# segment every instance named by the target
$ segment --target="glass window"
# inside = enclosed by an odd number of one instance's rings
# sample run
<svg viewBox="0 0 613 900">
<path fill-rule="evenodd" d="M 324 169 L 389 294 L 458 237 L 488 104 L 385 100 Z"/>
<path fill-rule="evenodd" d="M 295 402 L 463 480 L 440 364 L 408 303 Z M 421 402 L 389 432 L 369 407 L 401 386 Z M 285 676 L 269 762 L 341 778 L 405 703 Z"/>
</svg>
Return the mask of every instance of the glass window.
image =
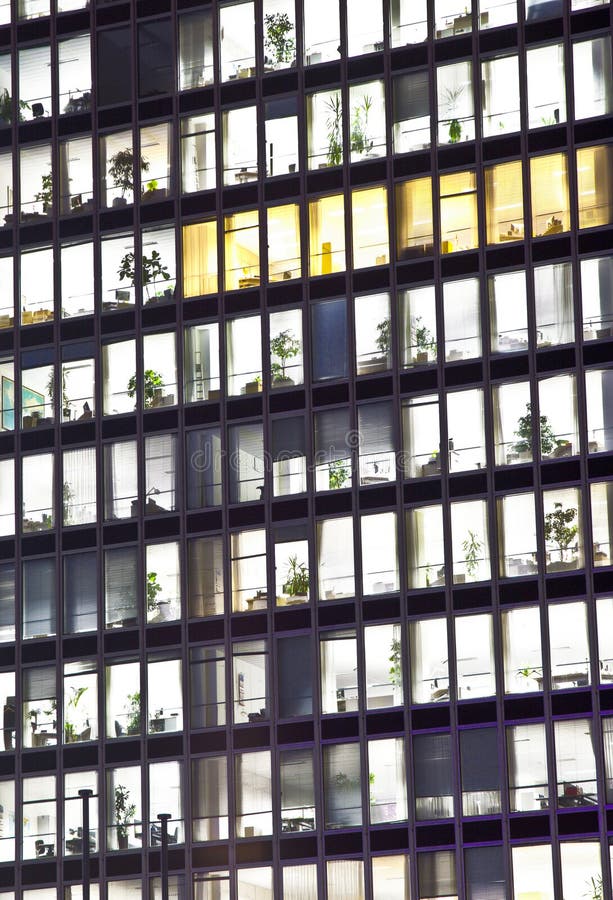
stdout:
<svg viewBox="0 0 613 900">
<path fill-rule="evenodd" d="M 613 257 L 581 259 L 580 267 L 583 316 L 583 338 L 587 341 L 610 336 L 612 332 L 613 316 Z M 4 262 L 0 258 L 0 265 Z"/>
<path fill-rule="evenodd" d="M 439 415 L 438 394 L 413 397 L 403 402 L 402 409 L 404 464 L 404 476 L 410 478 L 426 477 L 430 475 L 438 475 L 441 471 Z"/>
<path fill-rule="evenodd" d="M 106 770 L 107 824 L 106 845 L 108 850 L 120 850 L 140 848 L 142 844 L 143 818 L 141 802 L 141 766 L 132 766 Z"/>
<path fill-rule="evenodd" d="M 316 381 L 346 377 L 348 373 L 347 312 L 347 304 L 344 298 L 321 301 L 312 305 L 311 322 L 312 377 Z"/>
<path fill-rule="evenodd" d="M 426 286 L 400 292 L 400 352 L 402 366 L 407 367 L 435 362 L 437 357 L 435 295 L 434 286 Z"/>
<path fill-rule="evenodd" d="M 15 568 L 13 563 L 0 564 L 0 643 L 10 642 L 15 640 Z"/>
<path fill-rule="evenodd" d="M 145 437 L 144 447 L 145 455 L 145 516 L 174 510 L 176 506 L 176 435 L 166 434 L 164 435 L 153 435 Z"/>
<path fill-rule="evenodd" d="M 56 801 L 57 795 L 56 778 L 53 774 L 39 777 L 29 777 L 23 779 L 23 809 L 22 858 L 25 860 L 43 856 L 55 857 L 57 853 L 56 845 L 57 839 L 57 812 Z"/>
<path fill-rule="evenodd" d="M 498 730 L 494 728 L 473 728 L 461 731 L 459 735 L 460 744 L 462 802 L 463 816 L 478 816 L 499 814 L 501 810 L 501 780 L 498 756 Z"/>
<path fill-rule="evenodd" d="M 221 614 L 224 608 L 223 544 L 221 537 L 215 536 L 204 538 L 196 538 L 188 542 L 188 613 L 190 617 L 203 617 Z"/>
<path fill-rule="evenodd" d="M 489 545 L 486 501 L 476 500 L 451 503 L 452 547 L 454 571 L 453 578 L 454 584 L 488 579 L 491 577 L 490 572 Z"/>
<path fill-rule="evenodd" d="M 100 246 L 102 278 L 101 291 L 103 311 L 121 309 L 135 304 L 135 271 L 134 266 L 135 260 L 133 235 L 126 235 L 121 237 L 103 240 Z"/>
<path fill-rule="evenodd" d="M 343 161 L 343 114 L 342 97 L 340 89 L 335 89 L 309 94 L 306 98 L 308 154 L 308 169 L 322 168 L 340 165 Z"/>
<path fill-rule="evenodd" d="M 0 535 L 6 536 L 15 534 L 16 528 L 15 521 L 15 459 L 0 459 Z"/>
<path fill-rule="evenodd" d="M 467 171 L 440 176 L 441 253 L 450 253 L 474 248 L 478 246 L 476 175 L 474 171 Z"/>
<path fill-rule="evenodd" d="M 314 430 L 315 468 L 316 490 L 333 490 L 351 487 L 352 471 L 351 457 L 352 453 L 351 443 L 348 438 L 350 427 L 350 416 L 348 408 L 341 408 L 317 411 L 314 416 Z"/>
<path fill-rule="evenodd" d="M 512 851 L 512 868 L 514 888 L 514 900 L 523 900 L 536 892 L 541 900 L 554 900 L 553 870 L 552 859 L 552 844 L 541 844 L 526 846 L 513 846 Z M 541 6 L 546 9 L 550 4 L 540 2 L 534 6 Z M 530 16 L 530 8 L 527 15 Z"/>
<path fill-rule="evenodd" d="M 264 530 L 254 530 L 234 533 L 231 537 L 232 608 L 234 612 L 266 608 L 268 604 L 267 595 L 266 560 L 266 538 Z"/>
<path fill-rule="evenodd" d="M 253 2 L 227 3 L 220 7 L 219 14 L 220 52 L 221 76 L 222 81 L 253 77 L 255 73 L 255 19 Z"/>
<path fill-rule="evenodd" d="M 353 268 L 369 267 L 388 264 L 389 260 L 388 218 L 387 207 L 387 190 L 384 186 L 352 191 L 352 220 L 353 250 Z"/>
<path fill-rule="evenodd" d="M 224 650 L 223 646 L 191 647 L 189 669 L 190 677 L 191 715 L 191 728 L 197 729 L 223 726 L 226 722 L 226 698 L 225 677 L 226 667 Z"/>
<path fill-rule="evenodd" d="M 528 607 L 502 611 L 503 652 L 505 693 L 522 693 L 543 690 L 543 668 L 540 629 L 540 613 L 538 607 Z"/>
<path fill-rule="evenodd" d="M 140 673 L 140 666 L 139 662 L 123 661 L 106 667 L 106 737 L 111 738 L 135 735 L 141 734 L 143 708 L 141 704 Z M 139 778 L 136 784 L 140 784 Z"/>
<path fill-rule="evenodd" d="M 485 464 L 484 398 L 482 389 L 476 389 L 452 392 L 448 393 L 446 399 L 448 431 L 448 466 L 450 472 L 483 468 Z"/>
<path fill-rule="evenodd" d="M 430 112 L 429 101 L 430 89 L 428 72 L 418 71 L 400 75 L 393 78 L 393 153 L 405 153 L 410 151 L 428 149 L 431 143 L 430 130 Z"/>
<path fill-rule="evenodd" d="M 268 650 L 266 641 L 261 640 L 241 643 L 235 642 L 232 647 L 233 719 L 234 723 L 239 724 L 259 722 L 270 718 L 269 703 L 268 668 Z"/>
<path fill-rule="evenodd" d="M 248 394 L 258 394 L 262 389 L 262 365 L 261 326 L 260 315 L 226 320 L 226 346 L 227 390 L 229 395 Z"/>
<path fill-rule="evenodd" d="M 453 793 L 453 769 L 451 755 L 451 742 L 449 733 L 416 734 L 413 738 L 413 767 L 415 798 L 415 818 L 419 821 L 452 817 L 454 804 Z M 425 894 L 426 898 L 437 895 Z"/>
<path fill-rule="evenodd" d="M 543 496 L 544 518 L 544 529 L 546 548 L 546 572 L 554 572 L 576 569 L 583 566 L 583 550 L 581 506 L 578 488 L 567 488 L 555 491 L 544 491 Z"/>
<path fill-rule="evenodd" d="M 140 192 L 141 202 L 161 201 L 174 191 L 173 177 L 172 139 L 171 126 L 168 122 L 140 129 L 140 139 L 141 159 L 147 163 L 146 167 L 141 166 L 140 177 Z M 172 236 L 174 246 L 174 230 Z"/>
<path fill-rule="evenodd" d="M 515 161 L 485 168 L 485 184 L 487 231 L 487 244 L 505 243 L 509 241 L 524 240 L 523 195 L 522 166 L 521 161 Z"/>
<path fill-rule="evenodd" d="M 362 822 L 361 780 L 360 748 L 358 743 L 346 743 L 342 744 L 323 745 L 324 813 L 324 828 L 330 829 L 360 826 Z"/>
<path fill-rule="evenodd" d="M 225 249 L 225 290 L 241 289 L 260 286 L 259 231 L 259 215 L 257 210 L 236 213 L 224 217 Z"/>
<path fill-rule="evenodd" d="M 563 44 L 551 44 L 546 46 L 527 50 L 528 108 L 528 126 L 532 128 L 557 124 L 566 121 L 566 102 L 564 56 Z"/>
<path fill-rule="evenodd" d="M 507 726 L 507 755 L 509 780 L 510 810 L 518 812 L 545 809 L 549 806 L 549 797 L 545 726 L 541 723 Z"/>
<path fill-rule="evenodd" d="M 163 653 L 149 655 L 147 662 L 147 689 L 148 707 L 147 714 L 149 734 L 172 733 L 183 730 L 183 710 L 182 671 L 181 660 Z M 172 822 L 168 824 L 171 831 Z"/>
<path fill-rule="evenodd" d="M 571 720 L 555 720 L 554 728 L 558 808 L 570 808 L 595 805 L 598 801 L 596 771 L 592 732 L 592 723 L 590 719 L 575 719 Z"/>
<path fill-rule="evenodd" d="M 26 223 L 35 222 L 43 216 L 47 216 L 51 214 L 53 206 L 53 190 L 54 184 L 52 171 L 51 150 L 51 144 L 42 144 L 34 147 L 22 149 L 19 156 L 20 164 L 20 186 L 21 196 L 20 221 Z"/>
<path fill-rule="evenodd" d="M 537 557 L 536 519 L 535 514 L 534 497 L 533 493 L 516 493 L 497 498 L 500 568 L 500 577 L 518 577 L 537 574 L 538 570 Z"/>
<path fill-rule="evenodd" d="M 135 547 L 121 547 L 104 550 L 105 628 L 118 628 L 137 624 L 138 620 L 137 589 L 137 552 Z"/>
<path fill-rule="evenodd" d="M 368 626 L 364 630 L 366 686 L 366 701 L 368 709 L 376 709 L 402 705 L 403 699 L 403 668 L 401 630 L 398 624 L 384 624 L 386 625 Z"/>
<path fill-rule="evenodd" d="M 301 250 L 299 208 L 297 204 L 271 207 L 267 210 L 268 246 L 268 278 L 270 282 L 284 281 L 301 277 Z"/>
<path fill-rule="evenodd" d="M 333 195 L 309 201 L 309 249 L 310 259 L 309 272 L 310 276 L 324 275 L 345 270 L 346 266 L 345 255 L 345 224 L 344 201 L 343 195 Z"/>
<path fill-rule="evenodd" d="M 468 699 L 493 695 L 495 691 L 495 671 L 492 618 L 491 614 L 479 614 L 481 615 L 460 616 L 455 618 L 455 637 L 458 699 Z"/>
<path fill-rule="evenodd" d="M 360 520 L 361 530 L 362 561 L 362 591 L 364 596 L 375 595 L 397 591 L 399 587 L 399 579 L 397 545 L 396 513 L 381 513 L 363 516 Z"/>
<path fill-rule="evenodd" d="M 606 683 L 612 680 L 613 668 L 613 632 L 610 628 L 611 617 L 613 614 L 613 598 L 609 597 L 601 597 L 596 600 L 597 625 L 598 629 L 598 647 L 600 663 L 600 683 Z M 0 579 L 2 574 L 0 569 Z"/>
<path fill-rule="evenodd" d="M 312 641 L 310 633 L 296 636 L 279 638 L 277 642 L 277 666 L 276 681 L 278 688 L 279 718 L 286 719 L 302 716 L 309 716 L 313 714 L 313 697 L 314 683 Z"/>
<path fill-rule="evenodd" d="M 398 260 L 412 259 L 424 255 L 433 255 L 433 227 L 432 184 L 431 177 L 427 176 L 400 183 L 396 187 L 396 221 L 397 243 L 396 251 Z"/>
<path fill-rule="evenodd" d="M 53 528 L 55 523 L 54 502 L 54 453 L 46 453 L 26 456 L 22 457 L 22 532 L 44 531 Z"/>
<path fill-rule="evenodd" d="M 613 164 L 613 148 L 609 145 L 578 149 L 576 154 L 577 162 L 578 196 L 578 222 L 579 228 L 588 228 L 606 225 L 611 222 L 613 206 L 613 188 L 610 175 Z"/>
<path fill-rule="evenodd" d="M 65 773 L 64 780 L 64 852 L 69 855 L 82 855 L 84 842 L 82 814 L 83 808 L 83 802 L 78 791 L 85 789 L 89 790 L 93 793 L 89 800 L 89 814 L 90 818 L 88 834 L 89 852 L 94 853 L 100 849 L 100 839 L 98 818 L 99 814 L 98 781 L 97 773 L 92 771 Z"/>
<path fill-rule="evenodd" d="M 496 462 L 497 465 L 507 465 L 532 461 L 533 447 L 532 411 L 530 399 L 530 387 L 527 381 L 520 382 L 507 382 L 495 385 L 492 392 L 494 415 L 494 435 Z"/>
<path fill-rule="evenodd" d="M 281 606 L 294 605 L 308 602 L 310 596 L 309 543 L 307 539 L 307 531 L 305 526 L 295 525 L 278 530 L 275 534 L 275 559 L 276 605 Z"/>
<path fill-rule="evenodd" d="M 495 57 L 485 60 L 481 64 L 482 88 L 482 124 L 484 137 L 505 135 L 520 130 L 519 89 L 519 71 L 517 55 Z M 485 4 L 480 3 L 482 11 Z M 506 6 L 514 6 L 513 2 Z M 489 15 L 482 12 L 481 17 L 485 15 Z"/>
<path fill-rule="evenodd" d="M 217 221 L 210 221 L 186 225 L 182 229 L 183 251 L 183 297 L 187 299 L 217 292 L 218 283 L 217 270 Z"/>
<path fill-rule="evenodd" d="M 287 173 L 291 174 L 297 171 L 299 167 L 298 138 L 297 97 L 286 97 L 278 100 L 269 99 L 264 104 L 265 155 L 266 165 L 266 177 L 272 177 Z"/>
<path fill-rule="evenodd" d="M 96 630 L 97 626 L 97 554 L 93 552 L 78 553 L 65 556 L 63 563 L 64 577 L 63 581 L 64 601 L 64 633 L 77 633 Z"/>
<path fill-rule="evenodd" d="M 5 821 L 5 828 L 0 838 L 0 859 L 4 862 L 12 862 L 16 859 L 15 850 L 16 817 L 15 800 L 15 780 L 2 780 L 0 783 L 0 803 L 2 804 Z M 15 893 L 3 892 L 0 896 L 5 900 L 15 900 Z"/>
<path fill-rule="evenodd" d="M 213 44 L 212 9 L 204 9 L 179 16 L 179 90 L 185 90 L 210 84 L 213 80 Z"/>
<path fill-rule="evenodd" d="M 145 574 L 145 584 L 147 619 L 147 623 L 158 623 L 181 618 L 180 566 L 179 547 L 177 541 L 159 544 L 150 544 L 146 547 Z"/>
<path fill-rule="evenodd" d="M 563 894 L 569 897 L 578 896 L 587 889 L 594 895 L 604 892 L 601 862 L 601 850 L 597 841 L 577 841 L 573 842 L 563 841 L 560 846 Z"/>
<path fill-rule="evenodd" d="M 130 102 L 132 98 L 132 39 L 130 26 L 123 26 L 101 31 L 98 40 L 97 52 L 98 60 L 96 85 L 98 94 L 98 102 L 101 106 Z"/>
<path fill-rule="evenodd" d="M 214 113 L 195 116 L 180 118 L 181 140 L 182 174 L 182 193 L 191 193 L 215 188 L 216 182 L 215 153 L 215 122 Z M 195 226 L 184 226 L 184 236 L 186 229 Z M 185 18 L 180 16 L 180 21 Z"/>
<path fill-rule="evenodd" d="M 472 87 L 472 64 L 469 60 L 455 63 L 437 67 L 437 94 L 438 140 L 439 144 L 455 143 L 468 140 L 475 140 L 475 126 Z M 438 0 L 439 3 L 448 1 Z"/>
<path fill-rule="evenodd" d="M 0 258 L 0 329 L 12 328 L 14 323 L 14 303 L 13 280 L 13 256 L 4 256 Z M 4 421 L 1 426 L 2 429 L 6 428 Z M 0 371 L 3 365 L 0 361 Z"/>
<path fill-rule="evenodd" d="M 370 823 L 374 825 L 389 822 L 399 822 L 407 819 L 408 812 L 407 807 L 405 749 L 403 737 L 383 740 L 368 740 L 369 795 Z"/>
<path fill-rule="evenodd" d="M 407 511 L 407 549 L 409 572 L 408 571 L 409 583 L 412 588 L 419 588 L 445 584 L 445 571 L 442 508 L 439 504 L 414 508 Z"/>
<path fill-rule="evenodd" d="M 213 427 L 199 430 L 193 430 L 186 433 L 187 449 L 187 465 L 186 469 L 187 491 L 187 509 L 194 509 L 221 505 L 222 479 L 222 464 L 220 427 Z"/>
<path fill-rule="evenodd" d="M 100 150 L 101 198 L 103 205 L 119 208 L 134 202 L 135 192 L 135 164 L 132 131 L 123 131 L 107 134 L 101 137 L 99 146 Z M 141 155 L 136 162 L 139 172 L 146 171 L 149 165 L 147 160 Z"/>
<path fill-rule="evenodd" d="M 102 345 L 103 404 L 103 415 L 113 415 L 125 412 L 132 412 L 136 405 L 134 399 L 135 389 L 130 393 L 130 379 L 134 378 L 136 346 L 134 340 L 118 342 Z"/>
<path fill-rule="evenodd" d="M 219 331 L 217 323 L 212 323 L 192 326 L 185 329 L 185 339 L 184 362 L 185 377 L 184 388 L 186 402 L 192 402 L 220 399 L 220 364 Z"/>
<path fill-rule="evenodd" d="M 225 756 L 192 759 L 192 776 L 191 780 L 192 796 L 192 835 L 195 842 L 204 841 L 227 840 L 229 835 L 228 822 L 228 801 L 227 762 Z"/>
<path fill-rule="evenodd" d="M 613 107 L 613 85 L 611 51 L 611 39 L 608 35 L 585 41 L 574 42 L 573 49 L 574 114 L 576 119 L 580 119 L 609 114 Z"/>
<path fill-rule="evenodd" d="M 269 318 L 271 388 L 290 386 L 303 383 L 303 352 L 302 329 L 302 312 L 298 310 L 290 310 L 271 314 Z"/>
<path fill-rule="evenodd" d="M 323 0 L 311 0 L 304 7 L 304 65 L 312 65 L 329 60 L 337 59 L 340 52 L 340 36 L 339 7 L 337 3 L 331 4 Z"/>
<path fill-rule="evenodd" d="M 97 469 L 95 447 L 87 447 L 74 450 L 64 450 L 62 456 L 63 483 L 62 487 L 63 525 L 81 525 L 96 521 L 97 512 L 96 493 Z"/>
<path fill-rule="evenodd" d="M 132 518 L 138 515 L 139 508 L 138 495 L 137 452 L 136 441 L 120 441 L 107 444 L 103 447 L 104 457 L 105 519 Z"/>
<path fill-rule="evenodd" d="M 527 304 L 526 289 L 526 275 L 524 271 L 515 271 L 495 274 L 488 276 L 491 348 L 493 353 L 522 352 L 528 350 Z"/>
<path fill-rule="evenodd" d="M 174 88 L 174 80 L 172 59 L 173 55 L 172 46 L 174 42 L 172 38 L 172 28 L 170 18 L 141 23 L 137 26 L 138 40 L 138 71 L 139 97 L 149 97 L 171 93 Z"/>
<path fill-rule="evenodd" d="M 59 141 L 59 202 L 61 215 L 88 213 L 93 212 L 93 182 L 92 141 L 90 136 Z"/>
<path fill-rule="evenodd" d="M 611 502 L 613 498 L 613 482 L 606 482 L 602 483 L 592 483 L 590 487 L 592 518 L 592 562 L 594 567 L 607 566 L 611 564 L 611 536 L 613 525 L 609 511 Z"/>
<path fill-rule="evenodd" d="M 63 740 L 64 744 L 87 741 L 98 740 L 98 699 L 96 665 L 95 660 L 82 660 L 64 664 L 63 693 L 63 709 L 64 715 Z"/>
<path fill-rule="evenodd" d="M 574 603 L 552 604 L 548 606 L 551 675 L 551 686 L 552 690 L 588 685 L 590 681 L 590 653 L 586 614 L 586 605 L 583 601 Z"/>
<path fill-rule="evenodd" d="M 258 176 L 257 131 L 256 106 L 236 107 L 222 112 L 222 120 L 224 175 L 224 184 L 228 185 L 237 184 L 242 184 L 257 180 Z"/>
<path fill-rule="evenodd" d="M 610 449 L 613 443 L 613 422 L 611 422 L 611 416 L 613 412 L 613 404 L 609 398 L 612 384 L 613 370 L 607 369 L 592 369 L 585 372 L 588 439 L 588 453 L 595 453 Z"/>
<path fill-rule="evenodd" d="M 540 450 L 543 458 L 561 458 L 576 455 L 579 451 L 579 438 L 577 428 L 577 408 L 576 379 L 574 375 L 563 375 L 539 380 L 540 442 Z"/>
<path fill-rule="evenodd" d="M 320 639 L 321 697 L 321 709 L 323 714 L 333 713 L 356 712 L 359 708 L 359 691 L 357 665 L 357 643 L 355 630 L 334 632 L 325 632 Z"/>
<path fill-rule="evenodd" d="M 565 262 L 546 266 L 534 267 L 534 283 L 537 347 L 544 347 L 572 342 L 575 335 L 572 276 L 571 262 Z"/>
<path fill-rule="evenodd" d="M 403 900 L 408 894 L 410 881 L 409 862 L 408 855 L 386 855 L 384 856 L 372 856 L 372 878 L 373 900 Z"/>
<path fill-rule="evenodd" d="M 349 86 L 350 127 L 349 134 L 351 157 L 351 162 L 385 156 L 386 152 L 386 137 L 385 100 L 383 80 Z M 364 20 L 364 8 L 360 5 L 360 18 Z M 373 3 L 368 5 L 368 11 L 374 10 L 377 6 Z"/>
<path fill-rule="evenodd" d="M 444 618 L 431 618 L 409 622 L 409 658 L 411 665 L 411 690 L 413 703 L 417 704 L 449 700 L 449 673 L 447 623 Z"/>
<path fill-rule="evenodd" d="M 417 43 L 421 43 L 427 38 L 428 30 L 427 5 L 426 0 L 391 0 L 390 9 L 391 43 L 393 47 Z"/>
<path fill-rule="evenodd" d="M 51 116 L 51 57 L 49 45 L 43 45 L 20 50 L 18 54 L 19 72 L 19 109 L 20 119 L 32 120 Z"/>
<path fill-rule="evenodd" d="M 89 111 L 91 103 L 91 57 L 90 38 L 89 34 L 83 34 L 58 42 L 59 98 L 59 108 L 61 113 L 67 114 Z"/>
<path fill-rule="evenodd" d="M 61 312 L 62 318 L 92 314 L 94 310 L 93 242 L 82 244 L 70 244 L 62 246 L 60 252 L 61 286 Z"/>
<path fill-rule="evenodd" d="M 279 756 L 281 807 L 281 832 L 302 832 L 314 830 L 316 821 L 315 802 L 315 789 L 312 750 L 301 749 L 297 750 L 281 750 Z"/>
<path fill-rule="evenodd" d="M 54 277 L 53 252 L 51 248 L 22 253 L 20 257 L 20 279 L 21 325 L 37 324 L 54 320 L 54 293 L 53 289 Z"/>
<path fill-rule="evenodd" d="M 235 771 L 236 837 L 253 837 L 272 834 L 273 828 L 271 770 L 271 751 L 253 752 L 240 753 L 235 756 Z"/>
<path fill-rule="evenodd" d="M 264 0 L 263 6 L 264 18 L 264 71 L 275 71 L 296 65 L 296 29 L 294 5 L 288 0 Z"/>
<path fill-rule="evenodd" d="M 11 226 L 14 220 L 13 203 L 13 173 L 12 152 L 2 152 L 0 155 L 0 219 L 1 217 L 0 228 L 4 225 Z"/>
<path fill-rule="evenodd" d="M 355 592 L 354 576 L 353 531 L 353 520 L 349 516 L 324 520 L 317 522 L 317 554 L 318 576 L 318 593 L 320 601 L 354 596 Z"/>
<path fill-rule="evenodd" d="M 396 480 L 395 459 L 395 446 L 392 404 L 388 401 L 382 402 L 365 404 L 358 406 L 359 463 L 360 485 L 379 484 L 383 482 Z M 349 444 L 352 440 L 348 434 L 345 438 Z"/>
<path fill-rule="evenodd" d="M 532 217 L 532 233 L 534 237 L 552 235 L 568 231 L 570 227 L 567 158 L 566 153 L 558 153 L 545 156 L 530 158 Z M 539 77 L 541 82 L 547 82 L 540 73 Z"/>
<path fill-rule="evenodd" d="M 35 748 L 53 746 L 57 745 L 57 709 L 56 672 L 54 666 L 41 666 L 34 668 L 23 669 L 23 700 L 22 739 L 23 747 L 27 748 L 31 747 Z"/>
</svg>

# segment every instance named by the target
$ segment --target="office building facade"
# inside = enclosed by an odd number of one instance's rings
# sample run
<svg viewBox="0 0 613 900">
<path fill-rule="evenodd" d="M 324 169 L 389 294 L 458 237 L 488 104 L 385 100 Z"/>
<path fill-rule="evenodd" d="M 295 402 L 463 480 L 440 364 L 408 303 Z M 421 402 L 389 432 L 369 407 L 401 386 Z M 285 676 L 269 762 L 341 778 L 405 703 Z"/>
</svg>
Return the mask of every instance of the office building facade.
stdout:
<svg viewBox="0 0 613 900">
<path fill-rule="evenodd" d="M 405 900 L 601 900 L 612 896 L 613 782 L 613 95 L 610 5 L 602 0 L 231 0 L 0 0 L 0 689 L 4 740 L 0 750 L 0 900 L 77 900 L 83 896 L 81 789 L 90 789 L 92 896 L 112 900 L 161 897 L 159 813 L 169 813 L 169 895 L 182 900 Z"/>
</svg>

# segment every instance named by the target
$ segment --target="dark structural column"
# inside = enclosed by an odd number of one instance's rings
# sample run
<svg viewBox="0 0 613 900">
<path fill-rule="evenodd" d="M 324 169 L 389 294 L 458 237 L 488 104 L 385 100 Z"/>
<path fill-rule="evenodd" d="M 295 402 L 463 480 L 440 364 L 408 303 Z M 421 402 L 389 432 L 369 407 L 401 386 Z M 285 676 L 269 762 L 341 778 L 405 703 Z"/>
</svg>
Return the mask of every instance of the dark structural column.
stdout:
<svg viewBox="0 0 613 900">
<path fill-rule="evenodd" d="M 89 815 L 89 800 L 93 793 L 91 789 L 82 789 L 77 792 L 83 801 L 82 822 L 82 862 L 83 900 L 90 900 L 90 838 Z"/>
<path fill-rule="evenodd" d="M 161 824 L 161 878 L 162 900 L 169 900 L 168 865 L 168 821 L 172 816 L 168 813 L 160 813 L 157 817 Z"/>
</svg>

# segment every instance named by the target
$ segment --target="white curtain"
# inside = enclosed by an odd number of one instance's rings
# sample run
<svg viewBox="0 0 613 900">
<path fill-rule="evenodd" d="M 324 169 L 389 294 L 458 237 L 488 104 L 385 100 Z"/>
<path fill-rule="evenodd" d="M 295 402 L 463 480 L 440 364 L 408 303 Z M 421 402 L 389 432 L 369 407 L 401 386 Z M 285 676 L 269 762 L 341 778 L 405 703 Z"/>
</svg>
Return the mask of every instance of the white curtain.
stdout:
<svg viewBox="0 0 613 900">
<path fill-rule="evenodd" d="M 332 860 L 327 863 L 328 900 L 365 900 L 363 864 L 362 860 Z"/>
<path fill-rule="evenodd" d="M 286 866 L 283 869 L 283 900 L 313 900 L 318 896 L 317 883 L 317 867 L 314 863 L 308 865 Z"/>
</svg>

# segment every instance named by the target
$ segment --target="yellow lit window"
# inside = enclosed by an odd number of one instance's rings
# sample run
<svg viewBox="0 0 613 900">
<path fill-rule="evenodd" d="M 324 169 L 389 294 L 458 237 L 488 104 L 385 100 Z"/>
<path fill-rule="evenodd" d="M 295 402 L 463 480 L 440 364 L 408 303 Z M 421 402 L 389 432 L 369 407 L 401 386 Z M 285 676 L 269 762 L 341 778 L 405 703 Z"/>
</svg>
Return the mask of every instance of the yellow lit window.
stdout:
<svg viewBox="0 0 613 900">
<path fill-rule="evenodd" d="M 360 268 L 387 264 L 389 260 L 389 247 L 387 201 L 387 191 L 385 187 L 377 187 L 361 190 L 352 191 L 352 224 L 353 246 L 353 262 L 354 268 Z"/>
<path fill-rule="evenodd" d="M 487 221 L 487 244 L 493 244 L 524 239 L 522 168 L 521 161 L 515 161 L 485 168 L 486 213 Z"/>
<path fill-rule="evenodd" d="M 532 236 L 547 236 L 569 230 L 570 222 L 567 159 L 566 152 L 531 158 L 530 163 L 532 214 Z"/>
<path fill-rule="evenodd" d="M 441 243 L 441 253 L 449 253 L 472 249 L 478 247 L 478 224 L 476 178 L 475 171 L 466 171 L 440 176 Z"/>
<path fill-rule="evenodd" d="M 422 255 L 431 255 L 433 251 L 433 228 L 432 189 L 431 178 L 429 177 L 414 179 L 397 185 L 396 189 L 397 223 L 397 250 L 398 260 L 407 259 Z"/>
<path fill-rule="evenodd" d="M 259 221 L 257 209 L 226 216 L 224 220 L 225 248 L 225 290 L 233 290 L 258 286 L 260 282 L 259 257 Z"/>
<path fill-rule="evenodd" d="M 588 147 L 577 150 L 578 210 L 579 228 L 587 228 L 609 224 L 612 220 L 612 205 L 613 151 L 611 145 L 604 146 Z"/>
<path fill-rule="evenodd" d="M 217 292 L 218 288 L 217 267 L 217 242 L 216 221 L 211 221 L 184 226 L 182 230 L 183 234 L 183 292 L 185 298 L 200 296 Z"/>
<path fill-rule="evenodd" d="M 269 281 L 278 281 L 301 277 L 300 236 L 300 229 L 299 208 L 297 204 L 292 204 L 269 208 L 267 212 L 268 238 L 268 275 Z"/>
<path fill-rule="evenodd" d="M 344 203 L 343 195 L 334 195 L 319 198 L 309 203 L 309 234 L 310 276 L 321 275 L 344 271 L 346 266 L 345 251 L 345 226 Z"/>
</svg>

